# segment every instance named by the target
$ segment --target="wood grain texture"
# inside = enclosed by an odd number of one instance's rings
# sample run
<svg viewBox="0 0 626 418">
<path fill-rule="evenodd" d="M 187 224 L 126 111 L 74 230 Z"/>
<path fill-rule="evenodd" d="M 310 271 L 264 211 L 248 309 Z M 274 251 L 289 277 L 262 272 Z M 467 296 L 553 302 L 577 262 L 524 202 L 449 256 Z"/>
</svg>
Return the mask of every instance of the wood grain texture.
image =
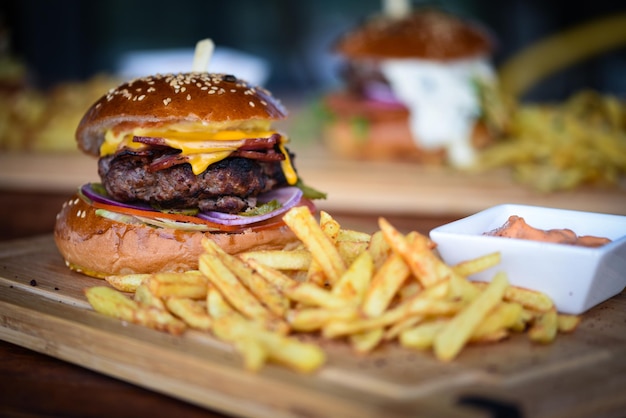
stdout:
<svg viewBox="0 0 626 418">
<path fill-rule="evenodd" d="M 485 410 L 458 402 L 464 398 L 503 402 L 528 417 L 568 417 L 615 416 L 626 407 L 626 301 L 625 292 L 587 312 L 579 329 L 571 335 L 560 335 L 553 345 L 533 345 L 522 334 L 496 345 L 478 345 L 467 348 L 456 361 L 446 365 L 436 361 L 431 354 L 411 351 L 390 344 L 366 357 L 354 356 L 343 342 L 321 342 L 329 355 L 328 364 L 314 376 L 302 375 L 271 365 L 255 375 L 244 371 L 240 357 L 228 346 L 200 332 L 190 332 L 178 337 L 113 320 L 91 311 L 83 295 L 83 288 L 103 282 L 67 271 L 50 237 L 46 236 L 0 243 L 0 339 L 16 344 L 202 407 L 242 417 L 324 417 L 328 416 L 363 417 L 385 416 L 397 417 L 421 414 L 428 416 L 464 417 L 490 416 Z"/>
</svg>

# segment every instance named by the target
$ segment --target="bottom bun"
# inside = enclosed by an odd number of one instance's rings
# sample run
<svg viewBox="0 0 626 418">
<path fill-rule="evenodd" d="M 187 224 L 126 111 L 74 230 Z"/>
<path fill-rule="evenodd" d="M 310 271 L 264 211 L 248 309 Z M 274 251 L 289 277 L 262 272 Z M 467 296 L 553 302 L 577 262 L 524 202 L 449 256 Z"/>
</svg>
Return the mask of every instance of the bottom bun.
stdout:
<svg viewBox="0 0 626 418">
<path fill-rule="evenodd" d="M 430 149 L 425 149 L 419 146 L 419 142 L 414 139 L 409 126 L 409 111 L 404 107 L 400 105 L 383 104 L 370 101 L 366 101 L 345 92 L 336 92 L 327 95 L 325 99 L 325 105 L 332 116 L 324 126 L 323 138 L 325 144 L 333 154 L 344 157 L 369 160 L 410 161 L 424 164 L 445 165 L 447 161 L 447 153 L 444 148 Z M 484 124 L 477 122 L 472 133 L 472 146 L 478 150 L 489 144 L 492 140 Z"/>
<path fill-rule="evenodd" d="M 54 233 L 55 243 L 67 266 L 71 269 L 90 276 L 102 278 L 109 275 L 166 272 L 179 272 L 198 269 L 198 257 L 204 252 L 201 242 L 204 237 L 210 238 L 228 253 L 235 254 L 249 250 L 282 249 L 299 242 L 290 229 L 285 225 L 258 230 L 248 229 L 238 233 L 203 232 L 151 227 L 143 224 L 129 224 L 115 221 L 96 215 L 96 209 L 76 195 L 65 203 L 57 216 Z"/>
</svg>

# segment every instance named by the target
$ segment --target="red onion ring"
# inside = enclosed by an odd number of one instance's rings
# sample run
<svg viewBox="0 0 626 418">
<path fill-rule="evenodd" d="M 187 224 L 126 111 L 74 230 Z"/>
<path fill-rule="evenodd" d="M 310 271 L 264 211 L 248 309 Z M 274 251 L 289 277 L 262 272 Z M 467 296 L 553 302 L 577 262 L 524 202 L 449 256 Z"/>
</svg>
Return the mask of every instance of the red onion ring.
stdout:
<svg viewBox="0 0 626 418">
<path fill-rule="evenodd" d="M 273 211 L 261 215 L 251 216 L 244 216 L 235 214 L 231 214 L 212 211 L 206 212 L 200 212 L 197 216 L 202 219 L 226 225 L 243 225 L 256 223 L 281 215 L 299 203 L 302 198 L 303 194 L 302 190 L 296 187 L 285 187 L 262 194 L 258 196 L 257 200 L 259 204 L 267 203 L 273 200 L 277 200 L 281 205 L 281 207 Z"/>
<path fill-rule="evenodd" d="M 208 212 L 200 212 L 196 216 L 201 219 L 223 225 L 247 225 L 257 223 L 280 215 L 298 204 L 302 198 L 303 194 L 302 190 L 296 187 L 285 187 L 262 194 L 257 197 L 257 203 L 264 204 L 276 199 L 281 205 L 281 207 L 273 211 L 261 215 L 253 216 L 243 216 L 235 214 L 231 214 L 212 211 Z M 105 195 L 101 194 L 95 190 L 92 183 L 87 183 L 80 188 L 80 192 L 89 200 L 121 208 L 138 209 L 145 211 L 151 211 L 158 215 L 159 211 L 147 204 L 143 203 L 133 203 L 131 204 L 114 200 Z"/>
</svg>

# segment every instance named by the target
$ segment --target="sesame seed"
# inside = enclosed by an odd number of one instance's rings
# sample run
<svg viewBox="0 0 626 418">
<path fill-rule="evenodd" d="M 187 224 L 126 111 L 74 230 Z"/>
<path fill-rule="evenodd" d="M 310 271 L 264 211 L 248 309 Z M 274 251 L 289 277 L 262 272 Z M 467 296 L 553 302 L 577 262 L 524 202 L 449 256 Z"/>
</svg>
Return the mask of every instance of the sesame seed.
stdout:
<svg viewBox="0 0 626 418">
<path fill-rule="evenodd" d="M 249 104 L 251 107 L 255 107 L 255 106 L 254 102 L 250 101 Z"/>
<path fill-rule="evenodd" d="M 187 94 L 187 100 L 191 100 L 191 95 L 189 94 Z"/>
<path fill-rule="evenodd" d="M 142 95 L 137 98 L 138 101 L 142 101 L 146 96 L 147 95 Z"/>
</svg>

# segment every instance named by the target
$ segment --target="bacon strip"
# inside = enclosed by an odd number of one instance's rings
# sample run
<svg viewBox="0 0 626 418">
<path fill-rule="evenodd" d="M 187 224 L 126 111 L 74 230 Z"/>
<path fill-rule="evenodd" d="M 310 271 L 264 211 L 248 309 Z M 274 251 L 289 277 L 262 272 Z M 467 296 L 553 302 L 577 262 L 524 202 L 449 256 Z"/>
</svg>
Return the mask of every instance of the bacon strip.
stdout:
<svg viewBox="0 0 626 418">
<path fill-rule="evenodd" d="M 267 162 L 275 162 L 284 160 L 285 157 L 282 153 L 275 150 L 275 146 L 280 142 L 280 134 L 276 133 L 267 138 L 246 138 L 242 146 L 230 154 L 229 157 L 238 157 L 245 158 Z M 147 169 L 151 172 L 154 172 L 166 169 L 181 164 L 187 163 L 189 160 L 188 156 L 177 154 L 165 154 L 153 160 Z M 166 147 L 168 146 L 164 138 L 158 137 L 135 136 L 133 141 L 138 142 L 157 147 Z"/>
</svg>

